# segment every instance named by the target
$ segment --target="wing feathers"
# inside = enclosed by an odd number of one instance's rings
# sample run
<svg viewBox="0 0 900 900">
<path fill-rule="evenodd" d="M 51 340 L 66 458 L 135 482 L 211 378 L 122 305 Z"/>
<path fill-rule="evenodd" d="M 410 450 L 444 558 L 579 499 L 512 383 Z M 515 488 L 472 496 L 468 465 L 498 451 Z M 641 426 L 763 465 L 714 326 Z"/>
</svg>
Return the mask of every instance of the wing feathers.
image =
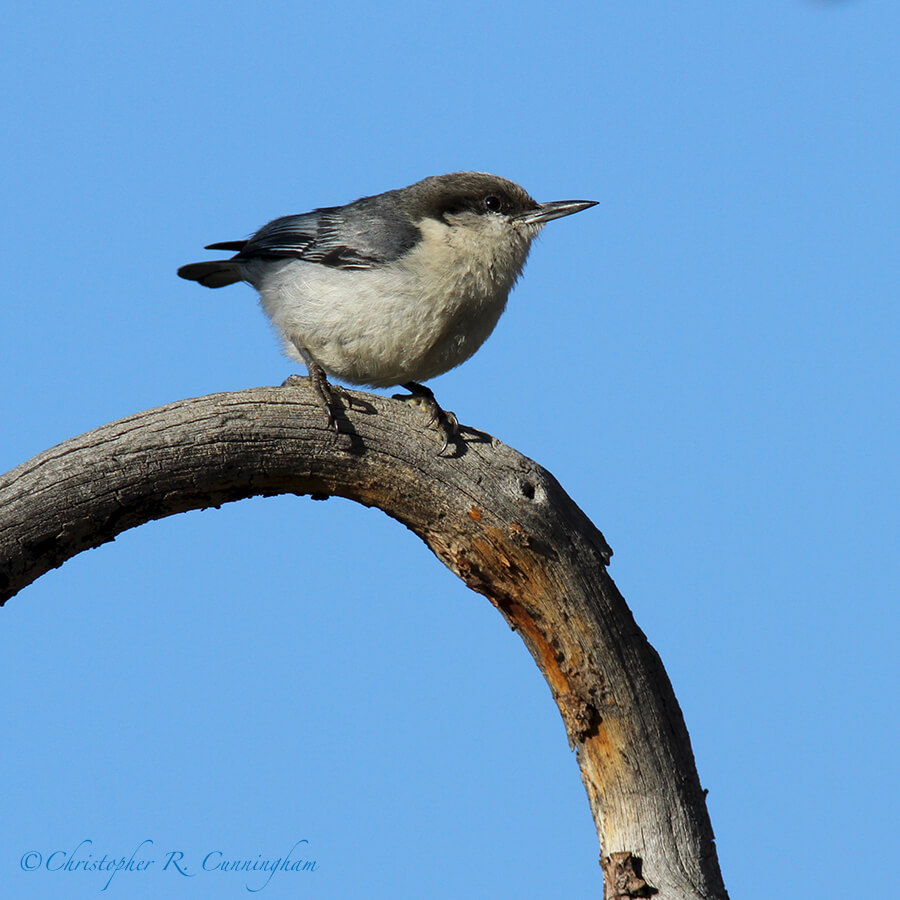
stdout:
<svg viewBox="0 0 900 900">
<path fill-rule="evenodd" d="M 206 245 L 204 249 L 217 250 L 232 250 L 239 253 L 246 246 L 247 241 L 243 240 L 241 241 L 230 241 L 214 243 L 209 245 Z"/>
<path fill-rule="evenodd" d="M 410 250 L 421 236 L 418 227 L 391 205 L 386 206 L 382 196 L 360 200 L 347 206 L 318 209 L 308 213 L 274 219 L 246 241 L 230 241 L 211 244 L 207 249 L 236 251 L 235 261 L 257 258 L 291 257 L 336 268 L 365 269 L 394 261 Z"/>
</svg>

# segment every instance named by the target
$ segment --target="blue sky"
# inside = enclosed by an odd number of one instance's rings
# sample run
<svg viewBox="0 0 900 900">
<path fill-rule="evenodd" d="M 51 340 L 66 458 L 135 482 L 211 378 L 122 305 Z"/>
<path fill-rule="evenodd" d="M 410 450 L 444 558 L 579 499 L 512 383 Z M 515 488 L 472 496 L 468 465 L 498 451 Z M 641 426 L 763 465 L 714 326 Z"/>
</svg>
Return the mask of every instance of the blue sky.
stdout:
<svg viewBox="0 0 900 900">
<path fill-rule="evenodd" d="M 900 8 L 884 0 L 672 3 L 358 4 L 148 2 L 66 5 L 37 2 L 6 9 L 1 40 L 4 300 L 0 306 L 1 472 L 58 442 L 126 414 L 186 397 L 280 382 L 293 371 L 246 285 L 211 293 L 174 277 L 179 264 L 205 258 L 203 244 L 243 237 L 270 219 L 404 185 L 430 174 L 468 168 L 518 180 L 540 200 L 594 198 L 598 207 L 547 227 L 494 335 L 471 362 L 431 383 L 443 405 L 549 468 L 614 546 L 611 572 L 666 666 L 685 714 L 732 898 L 762 896 L 799 878 L 805 895 L 842 896 L 859 889 L 852 854 L 870 854 L 873 870 L 896 846 L 896 695 L 898 286 L 900 282 Z M 597 843 L 578 771 L 548 689 L 521 642 L 483 598 L 467 591 L 410 533 L 374 509 L 287 497 L 244 502 L 146 525 L 49 573 L 0 610 L 4 778 L 0 874 L 12 897 L 242 897 L 261 884 L 231 873 L 160 871 L 172 851 L 196 870 L 207 853 L 252 860 L 298 849 L 317 869 L 272 878 L 264 897 L 399 898 L 602 896 Z M 155 858 L 156 868 L 103 879 L 98 873 L 27 871 L 26 853 L 71 852 L 82 854 Z"/>
</svg>

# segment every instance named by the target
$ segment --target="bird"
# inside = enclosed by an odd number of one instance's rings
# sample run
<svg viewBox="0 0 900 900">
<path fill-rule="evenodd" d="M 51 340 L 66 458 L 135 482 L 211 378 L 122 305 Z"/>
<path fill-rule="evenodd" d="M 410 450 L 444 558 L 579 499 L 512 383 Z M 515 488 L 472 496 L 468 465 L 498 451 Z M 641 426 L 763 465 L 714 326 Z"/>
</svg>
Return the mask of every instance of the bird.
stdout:
<svg viewBox="0 0 900 900">
<path fill-rule="evenodd" d="M 411 393 L 405 398 L 424 406 L 443 440 L 441 454 L 459 431 L 456 416 L 443 410 L 423 383 L 467 361 L 493 332 L 528 256 L 532 242 L 547 222 L 596 206 L 596 201 L 575 200 L 538 203 L 517 183 L 492 174 L 466 171 L 428 177 L 409 186 L 358 199 L 351 203 L 278 218 L 265 225 L 248 239 L 210 244 L 205 249 L 235 252 L 230 258 L 187 264 L 178 269 L 178 276 L 212 289 L 243 281 L 257 289 L 264 310 L 283 339 L 286 355 L 305 365 L 329 428 L 340 432 L 334 396 L 340 389 L 329 382 L 328 375 L 350 384 L 385 388 L 399 384 Z"/>
</svg>

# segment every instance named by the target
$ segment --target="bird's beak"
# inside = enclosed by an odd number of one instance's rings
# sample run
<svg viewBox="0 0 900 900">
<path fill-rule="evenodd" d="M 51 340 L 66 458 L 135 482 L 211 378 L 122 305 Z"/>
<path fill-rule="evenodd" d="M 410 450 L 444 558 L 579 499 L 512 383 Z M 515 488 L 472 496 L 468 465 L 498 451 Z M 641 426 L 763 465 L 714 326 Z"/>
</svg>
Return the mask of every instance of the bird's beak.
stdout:
<svg viewBox="0 0 900 900">
<path fill-rule="evenodd" d="M 597 205 L 597 201 L 580 201 L 556 201 L 539 204 L 537 208 L 526 212 L 516 217 L 515 221 L 520 224 L 531 225 L 535 224 L 540 225 L 552 220 L 573 214 L 591 207 Z"/>
</svg>

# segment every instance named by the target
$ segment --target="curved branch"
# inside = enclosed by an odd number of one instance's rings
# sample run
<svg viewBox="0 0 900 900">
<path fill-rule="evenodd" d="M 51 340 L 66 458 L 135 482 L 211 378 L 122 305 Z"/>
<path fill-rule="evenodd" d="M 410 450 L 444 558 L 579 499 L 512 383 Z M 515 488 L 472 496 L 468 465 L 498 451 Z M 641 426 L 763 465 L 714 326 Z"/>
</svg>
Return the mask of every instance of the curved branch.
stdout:
<svg viewBox="0 0 900 900">
<path fill-rule="evenodd" d="M 611 552 L 603 537 L 545 469 L 486 434 L 465 430 L 453 456 L 437 456 L 436 435 L 423 427 L 421 412 L 397 401 L 355 392 L 345 394 L 352 405 L 341 425 L 351 433 L 330 433 L 307 384 L 282 388 L 261 388 L 191 399 L 132 415 L 53 447 L 0 478 L 0 603 L 80 551 L 110 541 L 120 532 L 156 518 L 252 496 L 287 493 L 345 497 L 381 509 L 413 530 L 469 587 L 485 595 L 524 640 L 549 684 L 577 757 L 602 845 L 606 897 L 726 898 L 707 812 L 683 718 L 660 660 L 637 625 L 606 569 Z"/>
</svg>

